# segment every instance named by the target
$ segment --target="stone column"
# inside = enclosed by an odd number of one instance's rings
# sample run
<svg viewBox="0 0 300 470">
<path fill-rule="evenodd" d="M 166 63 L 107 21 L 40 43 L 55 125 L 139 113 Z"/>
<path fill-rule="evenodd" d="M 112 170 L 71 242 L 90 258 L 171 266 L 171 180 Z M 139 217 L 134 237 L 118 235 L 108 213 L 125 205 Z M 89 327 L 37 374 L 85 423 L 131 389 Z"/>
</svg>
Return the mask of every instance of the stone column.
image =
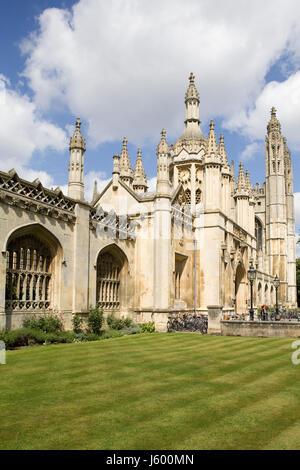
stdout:
<svg viewBox="0 0 300 470">
<path fill-rule="evenodd" d="M 73 292 L 73 313 L 80 312 L 86 312 L 89 308 L 88 292 L 89 282 L 89 207 L 82 204 L 77 204 L 75 209 L 76 213 L 76 222 L 74 232 L 74 255 Z"/>
</svg>

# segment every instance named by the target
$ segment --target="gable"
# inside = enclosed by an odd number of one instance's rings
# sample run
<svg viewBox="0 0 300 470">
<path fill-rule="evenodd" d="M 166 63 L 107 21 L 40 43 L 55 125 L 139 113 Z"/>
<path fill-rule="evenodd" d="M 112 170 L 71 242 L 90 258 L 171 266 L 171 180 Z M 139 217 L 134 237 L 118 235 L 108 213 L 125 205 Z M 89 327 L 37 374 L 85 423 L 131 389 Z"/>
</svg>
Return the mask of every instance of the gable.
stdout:
<svg viewBox="0 0 300 470">
<path fill-rule="evenodd" d="M 131 190 L 126 185 L 119 181 L 118 188 L 113 190 L 112 179 L 95 202 L 94 207 L 98 207 L 101 206 L 104 210 L 109 212 L 112 208 L 118 214 L 131 213 L 140 204 L 138 196 L 135 196 Z"/>
</svg>

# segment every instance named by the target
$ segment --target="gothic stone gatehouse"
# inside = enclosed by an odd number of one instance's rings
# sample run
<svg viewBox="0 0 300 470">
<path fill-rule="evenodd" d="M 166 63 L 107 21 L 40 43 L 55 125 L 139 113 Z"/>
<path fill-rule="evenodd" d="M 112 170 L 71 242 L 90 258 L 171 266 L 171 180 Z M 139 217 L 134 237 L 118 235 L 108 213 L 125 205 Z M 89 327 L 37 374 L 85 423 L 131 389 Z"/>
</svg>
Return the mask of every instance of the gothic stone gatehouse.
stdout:
<svg viewBox="0 0 300 470">
<path fill-rule="evenodd" d="M 265 141 L 266 179 L 262 186 L 252 187 L 248 172 L 244 173 L 242 163 L 236 181 L 233 162 L 229 163 L 222 133 L 218 144 L 212 120 L 208 137 L 201 133 L 199 115 L 199 96 L 191 73 L 185 98 L 186 116 L 183 135 L 170 146 L 163 129 L 157 149 L 157 183 L 155 192 L 149 192 L 140 149 L 134 170 L 132 170 L 125 137 L 120 155 L 113 156 L 112 180 L 99 195 L 96 185 L 92 202 L 84 201 L 84 167 L 85 141 L 80 132 L 80 119 L 76 123 L 76 130 L 70 141 L 70 156 L 68 198 L 58 187 L 55 191 L 44 188 L 38 179 L 33 182 L 23 181 L 14 170 L 0 174 L 0 327 L 14 328 L 20 325 L 24 317 L 30 313 L 53 309 L 64 313 L 68 327 L 73 313 L 77 312 L 86 313 L 91 305 L 99 304 L 106 312 L 114 310 L 117 315 L 128 315 L 140 322 L 155 320 L 157 329 L 165 329 L 168 311 L 195 311 L 205 313 L 210 305 L 223 306 L 223 312 L 235 311 L 241 313 L 249 310 L 250 287 L 247 278 L 247 271 L 252 261 L 257 270 L 254 301 L 255 305 L 275 303 L 275 294 L 272 282 L 276 274 L 280 277 L 279 302 L 288 307 L 296 307 L 295 233 L 294 228 L 293 176 L 290 154 L 273 107 Z"/>
</svg>

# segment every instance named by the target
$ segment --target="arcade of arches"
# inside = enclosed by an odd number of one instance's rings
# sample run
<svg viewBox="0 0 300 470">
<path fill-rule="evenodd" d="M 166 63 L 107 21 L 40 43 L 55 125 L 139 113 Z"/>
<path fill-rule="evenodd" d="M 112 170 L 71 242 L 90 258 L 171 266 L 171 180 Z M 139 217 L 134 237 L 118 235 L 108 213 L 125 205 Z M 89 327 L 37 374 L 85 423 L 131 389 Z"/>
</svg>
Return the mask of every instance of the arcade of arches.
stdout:
<svg viewBox="0 0 300 470">
<path fill-rule="evenodd" d="M 61 267 L 62 255 L 59 248 L 59 244 L 49 232 L 36 226 L 32 226 L 16 231 L 10 238 L 7 244 L 6 279 L 5 306 L 6 312 L 25 311 L 42 311 L 53 307 L 60 288 L 59 271 Z M 127 280 L 127 259 L 124 253 L 118 246 L 111 244 L 100 251 L 97 258 L 96 267 L 96 304 L 107 310 L 118 310 L 121 306 L 126 304 Z M 249 310 L 249 287 L 247 279 L 247 273 L 243 264 L 239 263 L 237 267 L 234 281 L 235 309 L 236 313 L 243 313 Z M 258 281 L 255 296 L 255 302 L 258 306 L 262 303 L 274 304 L 274 291 L 273 287 Z M 175 299 L 181 299 L 181 281 L 183 269 L 187 259 L 176 255 L 174 277 Z"/>
</svg>

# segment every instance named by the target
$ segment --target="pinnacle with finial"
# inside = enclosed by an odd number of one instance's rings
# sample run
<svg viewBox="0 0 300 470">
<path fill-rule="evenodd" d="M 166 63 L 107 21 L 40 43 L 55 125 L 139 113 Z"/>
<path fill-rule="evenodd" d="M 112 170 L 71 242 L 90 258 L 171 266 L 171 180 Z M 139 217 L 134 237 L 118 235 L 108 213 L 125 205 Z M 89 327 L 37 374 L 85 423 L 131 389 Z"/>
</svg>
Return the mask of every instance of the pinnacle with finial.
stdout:
<svg viewBox="0 0 300 470">
<path fill-rule="evenodd" d="M 166 140 L 166 130 L 163 128 L 161 132 L 161 139 L 158 145 L 157 149 L 157 153 L 163 154 L 164 153 L 168 154 L 170 150 L 168 144 Z"/>
<path fill-rule="evenodd" d="M 84 151 L 85 151 L 86 147 L 85 143 L 85 139 L 83 137 L 81 133 L 80 126 L 81 128 L 81 122 L 80 118 L 77 118 L 76 121 L 76 126 L 75 131 L 73 135 L 70 140 L 70 147 L 69 145 L 70 150 L 73 149 L 80 149 Z"/>
<path fill-rule="evenodd" d="M 232 159 L 231 164 L 232 180 L 235 185 L 235 176 L 234 163 L 234 159 L 233 161 Z"/>
<path fill-rule="evenodd" d="M 244 171 L 243 164 L 244 163 L 240 162 L 239 167 L 239 172 L 237 184 L 237 188 L 240 189 L 244 189 L 245 187 L 245 176 Z"/>
<path fill-rule="evenodd" d="M 192 99 L 197 99 L 199 102 L 199 94 L 196 88 L 194 81 L 195 81 L 195 77 L 193 73 L 191 71 L 189 78 L 189 85 L 187 91 L 185 95 L 185 100 Z"/>
<path fill-rule="evenodd" d="M 252 190 L 252 185 L 250 179 L 249 172 L 250 171 L 246 170 L 246 178 L 245 182 L 246 186 L 249 190 Z"/>
<path fill-rule="evenodd" d="M 123 143 L 120 158 L 120 163 L 119 161 L 121 173 L 123 171 L 128 172 L 126 171 L 132 172 L 130 160 L 127 147 L 127 142 L 128 142 L 126 137 L 123 138 Z"/>
<path fill-rule="evenodd" d="M 276 118 L 276 113 L 277 111 L 275 107 L 273 106 L 271 109 L 271 116 L 275 116 Z"/>
<path fill-rule="evenodd" d="M 271 109 L 271 117 L 269 122 L 267 126 L 267 130 L 269 134 L 270 133 L 273 131 L 277 133 L 278 131 L 279 133 L 281 132 L 281 128 L 280 123 L 276 115 L 277 110 L 276 109 L 274 106 Z"/>
<path fill-rule="evenodd" d="M 142 159 L 142 152 L 140 148 L 138 148 L 137 154 L 137 158 L 134 173 L 134 178 L 133 185 L 143 186 L 147 186 L 147 178 L 144 169 Z"/>
<path fill-rule="evenodd" d="M 221 132 L 220 137 L 219 151 L 222 159 L 222 163 L 225 165 L 229 165 L 225 147 L 224 140 L 224 136 Z"/>
<path fill-rule="evenodd" d="M 215 132 L 214 129 L 214 123 L 212 119 L 210 122 L 210 129 L 208 137 L 208 145 L 207 150 L 208 154 L 210 154 L 214 153 L 215 155 L 218 153 L 218 149 Z"/>
</svg>

